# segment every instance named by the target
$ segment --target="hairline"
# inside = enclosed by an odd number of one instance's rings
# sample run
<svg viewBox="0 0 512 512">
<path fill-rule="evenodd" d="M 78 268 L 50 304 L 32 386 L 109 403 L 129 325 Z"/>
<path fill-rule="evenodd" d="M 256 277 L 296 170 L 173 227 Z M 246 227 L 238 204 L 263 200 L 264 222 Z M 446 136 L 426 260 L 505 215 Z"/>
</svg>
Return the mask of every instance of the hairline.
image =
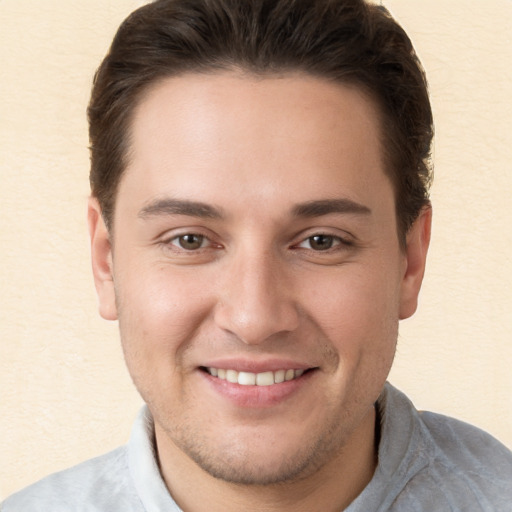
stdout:
<svg viewBox="0 0 512 512">
<path fill-rule="evenodd" d="M 111 206 L 108 218 L 101 212 L 110 235 L 113 240 L 116 205 L 120 184 L 132 160 L 133 136 L 134 121 L 138 110 L 151 93 L 164 83 L 175 78 L 191 75 L 211 76 L 229 74 L 243 78 L 261 80 L 277 78 L 286 78 L 295 76 L 312 78 L 342 86 L 357 88 L 373 106 L 376 116 L 383 171 L 391 183 L 395 208 L 395 221 L 400 248 L 405 249 L 407 229 L 402 229 L 398 208 L 399 193 L 398 186 L 394 178 L 392 158 L 386 148 L 386 142 L 390 136 L 385 136 L 385 123 L 387 115 L 383 102 L 371 88 L 355 75 L 347 73 L 343 78 L 333 76 L 320 72 L 316 73 L 310 70 L 296 66 L 283 66 L 279 68 L 260 68 L 235 62 L 226 61 L 213 64 L 203 64 L 173 71 L 169 70 L 160 74 L 143 84 L 134 92 L 128 114 L 125 119 L 125 130 L 122 169 L 117 178 L 111 197 Z"/>
</svg>

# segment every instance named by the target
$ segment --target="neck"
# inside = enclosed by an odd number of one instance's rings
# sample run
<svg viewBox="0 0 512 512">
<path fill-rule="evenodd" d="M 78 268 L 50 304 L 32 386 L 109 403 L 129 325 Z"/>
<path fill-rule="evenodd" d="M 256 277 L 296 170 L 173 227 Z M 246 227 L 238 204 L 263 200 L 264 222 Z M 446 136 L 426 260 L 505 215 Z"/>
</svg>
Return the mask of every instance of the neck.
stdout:
<svg viewBox="0 0 512 512">
<path fill-rule="evenodd" d="M 202 512 L 207 502 L 209 512 L 227 512 L 243 510 L 249 512 L 292 512 L 309 512 L 313 510 L 339 512 L 345 509 L 362 491 L 370 481 L 377 465 L 375 423 L 376 415 L 373 406 L 368 412 L 356 431 L 352 434 L 342 448 L 325 464 L 312 473 L 292 481 L 267 486 L 243 485 L 233 484 L 213 477 L 204 471 L 170 441 L 165 433 L 155 424 L 157 448 L 162 476 L 174 499 L 182 510 L 189 512 Z"/>
</svg>

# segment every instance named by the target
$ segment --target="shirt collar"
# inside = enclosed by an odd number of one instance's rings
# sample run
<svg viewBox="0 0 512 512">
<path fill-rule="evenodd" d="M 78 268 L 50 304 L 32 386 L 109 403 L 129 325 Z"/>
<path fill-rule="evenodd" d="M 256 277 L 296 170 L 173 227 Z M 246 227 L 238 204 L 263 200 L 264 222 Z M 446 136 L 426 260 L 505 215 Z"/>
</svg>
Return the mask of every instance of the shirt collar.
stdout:
<svg viewBox="0 0 512 512">
<path fill-rule="evenodd" d="M 133 426 L 128 448 L 129 470 L 138 495 L 146 512 L 159 512 L 163 510 L 171 512 L 182 512 L 173 500 L 162 478 L 159 470 L 155 448 L 154 425 L 152 416 L 146 404 L 141 410 Z"/>
</svg>

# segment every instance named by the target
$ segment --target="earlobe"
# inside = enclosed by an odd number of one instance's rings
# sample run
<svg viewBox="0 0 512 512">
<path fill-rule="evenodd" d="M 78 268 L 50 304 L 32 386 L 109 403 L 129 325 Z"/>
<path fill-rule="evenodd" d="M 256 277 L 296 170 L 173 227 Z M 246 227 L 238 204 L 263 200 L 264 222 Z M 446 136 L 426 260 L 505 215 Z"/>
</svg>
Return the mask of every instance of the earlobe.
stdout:
<svg viewBox="0 0 512 512">
<path fill-rule="evenodd" d="M 99 301 L 99 310 L 100 314 L 104 319 L 111 320 L 117 320 L 117 312 L 113 277 L 112 256 L 112 249 L 108 231 L 101 213 L 101 208 L 96 198 L 90 197 L 88 204 L 88 223 L 91 246 L 91 253 L 92 267 L 95 285 Z"/>
<path fill-rule="evenodd" d="M 430 205 L 423 208 L 407 234 L 405 254 L 406 254 L 406 267 L 402 282 L 400 309 L 399 315 L 401 320 L 409 317 L 413 315 L 417 308 L 418 298 L 425 270 L 426 260 L 430 240 L 432 216 L 432 209 Z"/>
</svg>

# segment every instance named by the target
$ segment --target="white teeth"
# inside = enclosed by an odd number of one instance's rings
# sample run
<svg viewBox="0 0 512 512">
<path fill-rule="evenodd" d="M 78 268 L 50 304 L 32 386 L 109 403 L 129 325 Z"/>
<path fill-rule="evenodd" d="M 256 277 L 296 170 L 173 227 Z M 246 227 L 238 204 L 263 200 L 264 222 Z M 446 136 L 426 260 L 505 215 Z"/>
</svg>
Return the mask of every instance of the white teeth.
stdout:
<svg viewBox="0 0 512 512">
<path fill-rule="evenodd" d="M 245 385 L 255 385 L 256 383 L 256 374 L 247 372 L 239 372 L 238 377 L 238 384 Z"/>
<path fill-rule="evenodd" d="M 268 372 L 258 373 L 256 376 L 256 385 L 261 386 L 267 386 L 275 384 L 274 379 L 274 373 L 270 371 Z"/>
<path fill-rule="evenodd" d="M 238 372 L 237 372 L 234 370 L 226 370 L 226 380 L 229 382 L 234 383 L 238 383 Z"/>
<path fill-rule="evenodd" d="M 277 383 L 275 384 L 284 382 L 285 378 L 285 370 L 280 370 L 274 373 L 274 382 Z"/>
<path fill-rule="evenodd" d="M 252 386 L 250 385 L 264 386 L 268 386 L 292 380 L 299 377 L 304 374 L 304 369 L 296 370 L 292 369 L 284 370 L 279 370 L 274 372 L 270 371 L 258 373 L 244 372 L 237 372 L 236 370 L 228 369 L 229 370 L 211 367 L 206 368 L 209 374 L 222 380 L 226 380 L 231 383 L 237 383 L 241 385 Z"/>
</svg>

